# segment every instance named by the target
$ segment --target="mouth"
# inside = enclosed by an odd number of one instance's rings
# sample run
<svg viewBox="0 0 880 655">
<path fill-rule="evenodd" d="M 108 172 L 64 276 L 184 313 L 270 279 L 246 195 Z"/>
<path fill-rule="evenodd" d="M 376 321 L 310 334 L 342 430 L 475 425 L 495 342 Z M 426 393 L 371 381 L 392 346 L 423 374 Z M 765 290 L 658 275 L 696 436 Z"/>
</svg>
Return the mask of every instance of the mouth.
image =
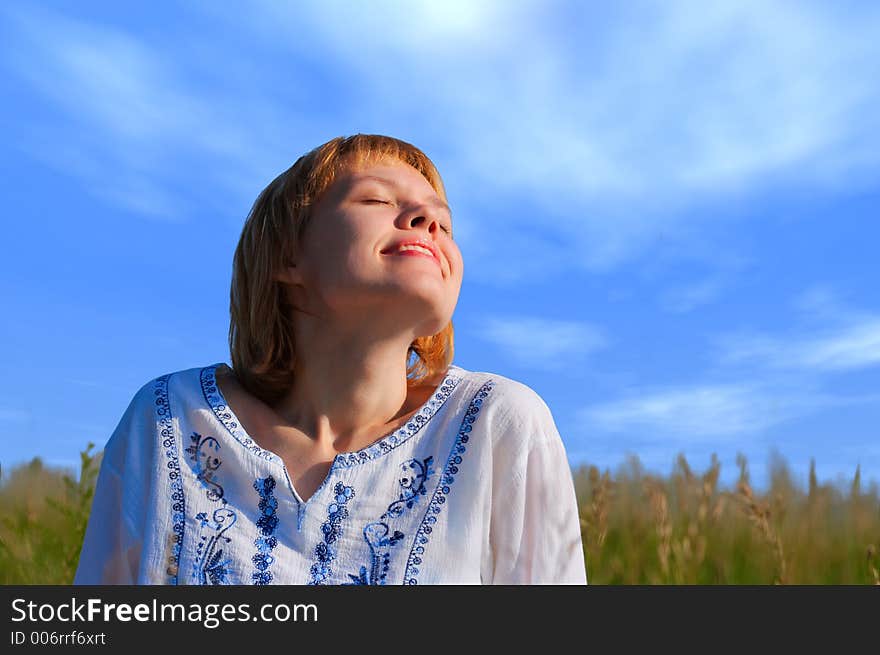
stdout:
<svg viewBox="0 0 880 655">
<path fill-rule="evenodd" d="M 401 251 L 383 251 L 382 254 L 401 257 L 414 257 L 426 259 L 434 262 L 437 266 L 441 266 L 439 260 L 436 256 L 415 250 L 405 250 Z"/>
<path fill-rule="evenodd" d="M 439 266 L 439 262 L 435 256 L 425 253 L 413 250 L 407 250 L 399 252 L 393 252 L 383 253 L 391 256 L 414 257 L 418 257 L 428 259 L 438 264 Z"/>
</svg>

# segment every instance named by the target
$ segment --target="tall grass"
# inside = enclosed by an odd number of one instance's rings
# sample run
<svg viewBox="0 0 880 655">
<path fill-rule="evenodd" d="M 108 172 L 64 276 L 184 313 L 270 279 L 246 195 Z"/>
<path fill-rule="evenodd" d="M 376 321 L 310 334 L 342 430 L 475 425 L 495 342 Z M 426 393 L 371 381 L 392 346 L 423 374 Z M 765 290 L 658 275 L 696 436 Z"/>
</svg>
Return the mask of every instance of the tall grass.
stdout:
<svg viewBox="0 0 880 655">
<path fill-rule="evenodd" d="M 72 584 L 75 574 L 93 497 L 101 456 L 90 453 L 95 444 L 89 443 L 85 451 L 80 453 L 80 474 L 77 480 L 67 471 L 46 467 L 38 457 L 25 465 L 17 467 L 0 479 L 0 584 Z"/>
<path fill-rule="evenodd" d="M 863 491 L 858 469 L 848 490 L 817 482 L 813 461 L 807 490 L 796 487 L 786 463 L 779 457 L 772 463 L 769 489 L 761 494 L 752 489 L 745 457 L 738 457 L 739 477 L 733 489 L 719 488 L 720 463 L 714 455 L 710 467 L 702 473 L 694 473 L 681 454 L 671 474 L 665 478 L 646 473 L 637 458 L 632 458 L 612 476 L 608 470 L 601 474 L 595 466 L 582 466 L 575 474 L 588 576 L 591 584 L 880 584 L 878 553 L 880 542 L 880 500 L 876 484 Z"/>
<path fill-rule="evenodd" d="M 681 454 L 669 477 L 647 474 L 636 457 L 631 457 L 614 473 L 585 465 L 574 471 L 588 576 L 590 584 L 880 584 L 880 499 L 876 483 L 863 490 L 859 470 L 847 489 L 819 483 L 812 464 L 807 489 L 797 487 L 785 462 L 779 458 L 772 464 L 769 488 L 761 494 L 752 488 L 745 458 L 738 457 L 739 477 L 730 490 L 719 487 L 720 465 L 716 457 L 705 472 L 694 472 Z M 73 580 L 93 496 L 101 454 L 92 454 L 93 443 L 82 452 L 78 480 L 68 471 L 45 466 L 38 458 L 0 476 L 0 584 L 70 584 Z"/>
</svg>

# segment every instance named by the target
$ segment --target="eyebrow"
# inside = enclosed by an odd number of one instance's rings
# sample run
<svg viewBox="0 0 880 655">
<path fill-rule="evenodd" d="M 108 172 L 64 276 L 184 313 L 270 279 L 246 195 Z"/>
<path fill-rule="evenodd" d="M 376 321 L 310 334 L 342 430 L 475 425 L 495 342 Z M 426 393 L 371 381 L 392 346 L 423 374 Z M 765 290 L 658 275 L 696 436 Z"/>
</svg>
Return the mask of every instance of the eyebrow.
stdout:
<svg viewBox="0 0 880 655">
<path fill-rule="evenodd" d="M 362 181 L 373 181 L 378 182 L 387 186 L 391 186 L 399 189 L 400 185 L 396 181 L 377 176 L 369 175 L 363 175 L 355 178 L 352 184 L 356 184 Z M 438 197 L 429 201 L 433 204 L 446 210 L 452 218 L 452 211 L 448 204 Z"/>
</svg>

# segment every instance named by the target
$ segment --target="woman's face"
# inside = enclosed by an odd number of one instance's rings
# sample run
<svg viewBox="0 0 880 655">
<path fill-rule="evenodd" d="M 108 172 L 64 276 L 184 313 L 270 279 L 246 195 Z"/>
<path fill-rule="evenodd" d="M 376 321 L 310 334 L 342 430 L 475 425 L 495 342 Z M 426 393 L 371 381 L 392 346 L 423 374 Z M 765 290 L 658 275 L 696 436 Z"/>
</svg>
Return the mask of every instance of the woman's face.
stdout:
<svg viewBox="0 0 880 655">
<path fill-rule="evenodd" d="M 377 163 L 348 169 L 337 177 L 315 206 L 298 257 L 283 279 L 294 286 L 289 289 L 294 306 L 325 318 L 348 323 L 369 318 L 369 323 L 382 322 L 416 326 L 416 336 L 429 336 L 442 330 L 451 318 L 458 299 L 463 276 L 463 261 L 459 248 L 452 238 L 452 219 L 448 208 L 427 180 L 414 168 L 398 160 L 384 159 Z M 398 254 L 397 243 L 421 240 L 434 250 L 438 258 Z"/>
</svg>

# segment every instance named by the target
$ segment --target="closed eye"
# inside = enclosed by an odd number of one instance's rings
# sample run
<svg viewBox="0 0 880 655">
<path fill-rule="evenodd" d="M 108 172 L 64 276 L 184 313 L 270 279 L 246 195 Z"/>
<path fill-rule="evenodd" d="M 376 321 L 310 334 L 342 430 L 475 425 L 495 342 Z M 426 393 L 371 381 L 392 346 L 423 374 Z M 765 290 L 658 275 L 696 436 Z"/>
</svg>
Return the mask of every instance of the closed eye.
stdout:
<svg viewBox="0 0 880 655">
<path fill-rule="evenodd" d="M 363 202 L 371 203 L 390 204 L 392 203 L 386 200 L 375 198 L 368 198 L 363 200 Z M 441 228 L 445 232 L 451 236 L 452 232 L 451 228 L 447 228 L 447 227 L 441 224 Z"/>
</svg>

